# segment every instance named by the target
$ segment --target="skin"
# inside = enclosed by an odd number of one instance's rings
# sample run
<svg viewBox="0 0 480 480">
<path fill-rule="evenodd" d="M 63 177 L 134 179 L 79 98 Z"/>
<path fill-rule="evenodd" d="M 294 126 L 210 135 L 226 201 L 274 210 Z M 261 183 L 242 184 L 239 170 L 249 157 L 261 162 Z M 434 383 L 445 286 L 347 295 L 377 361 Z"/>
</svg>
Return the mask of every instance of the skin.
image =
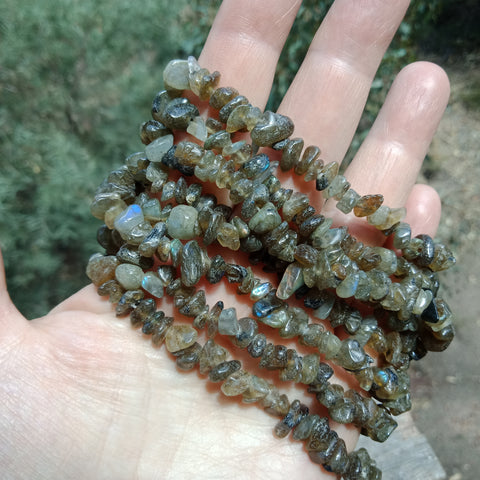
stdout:
<svg viewBox="0 0 480 480">
<path fill-rule="evenodd" d="M 128 319 L 116 319 L 111 304 L 98 296 L 91 284 L 59 305 L 44 317 L 28 323 L 10 301 L 3 274 L 0 274 L 0 466 L 3 479 L 149 478 L 257 478 L 334 478 L 310 461 L 299 442 L 275 439 L 271 430 L 277 420 L 265 414 L 260 407 L 250 406 L 222 396 L 218 388 L 196 373 L 180 373 L 165 348 L 152 348 L 147 338 L 131 327 Z M 305 138 L 306 144 L 321 145 L 323 159 L 341 161 L 357 126 L 375 71 L 409 4 L 403 0 L 337 0 L 313 39 L 308 54 L 278 111 L 291 117 L 296 125 L 295 135 Z M 440 218 L 440 201 L 434 189 L 414 182 L 448 100 L 450 83 L 442 69 L 433 64 L 421 62 L 407 66 L 400 72 L 371 131 L 345 175 L 359 194 L 382 193 L 390 207 L 408 206 L 407 220 L 415 233 L 434 235 Z M 199 60 L 201 66 L 222 72 L 221 85 L 233 85 L 254 104 L 264 108 L 272 82 L 276 63 L 300 3 L 289 0 L 224 0 Z M 348 224 L 351 232 L 361 240 L 378 246 L 384 238 L 359 219 L 343 216 L 327 203 L 324 209 L 339 224 Z M 223 281 L 207 303 L 225 298 L 241 312 L 248 308 Z M 358 436 L 354 429 L 345 427 L 337 429 L 351 450 Z M 317 411 L 310 398 L 294 387 L 287 387 L 290 400 L 302 398 Z M 299 187 L 289 173 L 281 179 Z M 166 300 L 161 306 L 167 313 L 171 308 Z M 319 202 L 318 194 L 311 191 L 313 201 Z M 303 183 L 303 192 L 312 186 Z"/>
</svg>

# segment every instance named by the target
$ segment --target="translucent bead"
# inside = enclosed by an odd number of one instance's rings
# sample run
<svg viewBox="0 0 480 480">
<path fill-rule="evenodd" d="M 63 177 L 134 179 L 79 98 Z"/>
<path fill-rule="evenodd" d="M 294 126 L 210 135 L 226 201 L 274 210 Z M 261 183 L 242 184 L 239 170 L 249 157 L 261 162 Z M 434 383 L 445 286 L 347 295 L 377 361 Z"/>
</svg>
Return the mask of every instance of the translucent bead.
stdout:
<svg viewBox="0 0 480 480">
<path fill-rule="evenodd" d="M 189 74 L 188 61 L 176 59 L 169 62 L 165 68 L 163 73 L 163 77 L 165 88 L 169 89 L 180 90 L 189 89 Z"/>
<path fill-rule="evenodd" d="M 129 234 L 133 228 L 140 224 L 144 222 L 144 216 L 141 207 L 135 204 L 133 204 L 123 211 L 117 218 L 114 223 L 115 229 L 119 232 L 122 237 Z"/>
<path fill-rule="evenodd" d="M 197 233 L 196 220 L 197 222 L 198 213 L 195 208 L 187 205 L 177 205 L 172 210 L 167 221 L 167 228 L 170 237 L 177 239 L 190 239 L 195 237 Z"/>
<path fill-rule="evenodd" d="M 285 271 L 283 276 L 279 284 L 276 294 L 278 298 L 285 300 L 289 298 L 297 289 L 304 285 L 303 272 L 303 267 L 295 262 L 289 265 Z"/>
<path fill-rule="evenodd" d="M 183 349 L 187 348 L 195 343 L 198 335 L 196 330 L 192 326 L 188 325 L 172 325 L 168 330 L 166 334 L 165 340 L 165 344 L 168 351 L 172 353 L 176 352 Z"/>
<path fill-rule="evenodd" d="M 135 290 L 141 287 L 144 274 L 143 270 L 139 266 L 127 264 L 119 264 L 115 271 L 115 276 L 117 281 L 127 290 Z"/>
<path fill-rule="evenodd" d="M 276 113 L 266 111 L 261 119 L 251 131 L 251 138 L 254 143 L 259 146 L 269 146 L 284 139 L 289 137 L 293 133 L 294 127 L 293 123 L 289 117 Z"/>
<path fill-rule="evenodd" d="M 240 330 L 240 327 L 237 319 L 236 308 L 229 308 L 222 310 L 218 318 L 218 333 L 225 335 L 234 336 L 238 334 Z"/>
<path fill-rule="evenodd" d="M 161 162 L 163 157 L 167 152 L 173 145 L 174 140 L 173 135 L 170 134 L 156 139 L 146 146 L 145 151 L 147 158 L 152 162 Z"/>
<path fill-rule="evenodd" d="M 158 276 L 153 272 L 147 272 L 144 276 L 141 284 L 142 288 L 153 296 L 157 298 L 163 298 L 163 283 Z"/>
</svg>

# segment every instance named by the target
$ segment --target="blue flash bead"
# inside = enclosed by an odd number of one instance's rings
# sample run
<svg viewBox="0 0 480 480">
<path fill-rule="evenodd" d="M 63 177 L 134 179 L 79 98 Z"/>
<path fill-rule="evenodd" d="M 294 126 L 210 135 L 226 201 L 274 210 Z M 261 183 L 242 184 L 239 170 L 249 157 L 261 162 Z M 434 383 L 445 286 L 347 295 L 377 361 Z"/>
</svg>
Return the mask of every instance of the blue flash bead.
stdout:
<svg viewBox="0 0 480 480">
<path fill-rule="evenodd" d="M 248 161 L 242 165 L 242 169 L 248 178 L 255 178 L 263 172 L 270 166 L 270 162 L 269 157 L 265 154 L 258 154 L 253 157 Z"/>
</svg>

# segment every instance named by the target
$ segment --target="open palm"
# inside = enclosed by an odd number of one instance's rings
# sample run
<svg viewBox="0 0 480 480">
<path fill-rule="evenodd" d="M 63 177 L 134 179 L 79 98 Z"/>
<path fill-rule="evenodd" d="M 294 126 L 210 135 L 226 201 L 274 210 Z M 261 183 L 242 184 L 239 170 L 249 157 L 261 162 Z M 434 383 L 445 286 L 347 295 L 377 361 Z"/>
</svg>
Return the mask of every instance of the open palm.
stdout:
<svg viewBox="0 0 480 480">
<path fill-rule="evenodd" d="M 73 478 L 228 478 L 318 478 L 330 476 L 310 461 L 299 443 L 273 438 L 272 427 L 276 421 L 259 409 L 224 399 L 215 386 L 207 383 L 198 373 L 180 373 L 164 348 L 152 348 L 144 335 L 132 329 L 130 322 L 115 317 L 111 304 L 98 296 L 91 285 L 72 296 L 44 317 L 28 323 L 11 304 L 3 279 L 0 288 L 0 470 L 7 479 Z M 295 134 L 304 138 L 307 145 L 320 145 L 325 161 L 341 161 L 356 129 L 372 80 L 382 56 L 402 18 L 408 4 L 406 0 L 356 2 L 337 0 L 317 33 L 304 62 L 278 110 L 292 118 L 296 126 Z M 449 87 L 444 71 L 432 64 L 418 63 L 406 67 L 397 78 L 371 132 L 345 174 L 359 194 L 382 193 L 390 207 L 406 205 L 413 232 L 434 235 L 440 215 L 440 201 L 429 186 L 415 185 L 417 174 L 448 99 Z M 221 84 L 234 86 L 256 106 L 265 107 L 277 61 L 300 2 L 288 0 L 224 0 L 199 61 L 205 68 L 222 72 Z M 379 245 L 382 240 L 377 231 L 355 218 L 335 217 L 339 223 L 348 223 L 353 234 L 363 241 Z M 214 292 L 216 299 L 230 298 L 230 307 L 238 300 L 224 285 Z M 344 428 L 341 433 L 351 448 L 356 438 L 355 430 Z M 280 180 L 300 187 L 285 173 Z M 324 212 L 337 216 L 327 203 Z"/>
</svg>

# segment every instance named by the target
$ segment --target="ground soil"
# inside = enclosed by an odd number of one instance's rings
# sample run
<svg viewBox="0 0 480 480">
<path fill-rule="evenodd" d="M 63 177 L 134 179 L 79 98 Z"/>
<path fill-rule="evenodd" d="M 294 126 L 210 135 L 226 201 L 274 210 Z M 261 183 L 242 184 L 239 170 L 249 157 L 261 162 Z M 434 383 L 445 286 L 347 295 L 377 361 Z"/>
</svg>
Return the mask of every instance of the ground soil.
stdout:
<svg viewBox="0 0 480 480">
<path fill-rule="evenodd" d="M 452 87 L 451 100 L 433 143 L 420 181 L 427 182 L 436 188 L 442 199 L 443 215 L 437 238 L 452 246 L 457 259 L 457 265 L 443 276 L 443 295 L 455 313 L 456 339 L 443 354 L 432 353 L 412 367 L 413 416 L 417 426 L 428 439 L 444 468 L 449 480 L 478 480 L 480 472 L 480 309 L 480 257 L 478 253 L 480 234 L 480 113 L 478 97 L 476 103 L 466 98 L 480 91 L 480 69 L 478 63 L 466 61 L 450 65 L 447 61 L 442 64 L 449 75 Z"/>
</svg>

